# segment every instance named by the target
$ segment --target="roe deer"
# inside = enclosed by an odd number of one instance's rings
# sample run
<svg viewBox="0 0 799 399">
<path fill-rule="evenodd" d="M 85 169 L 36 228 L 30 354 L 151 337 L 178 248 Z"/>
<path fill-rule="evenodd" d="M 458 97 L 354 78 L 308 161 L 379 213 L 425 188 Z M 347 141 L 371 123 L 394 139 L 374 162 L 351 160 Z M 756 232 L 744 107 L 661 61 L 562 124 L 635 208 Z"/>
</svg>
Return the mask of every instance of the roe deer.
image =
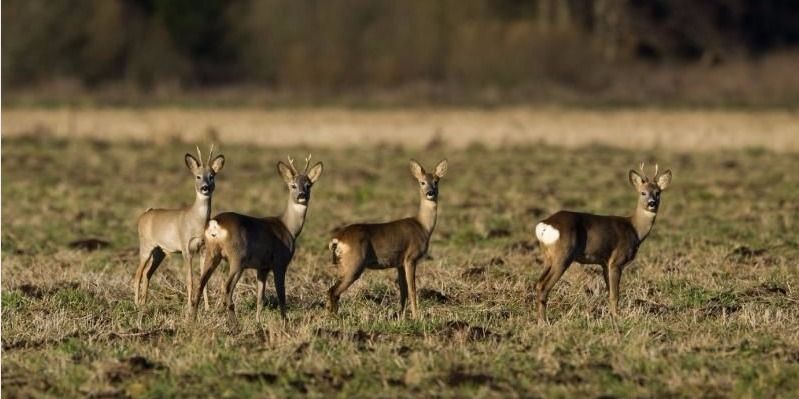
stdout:
<svg viewBox="0 0 799 399">
<path fill-rule="evenodd" d="M 282 216 L 260 218 L 229 212 L 219 214 L 209 221 L 205 234 L 206 243 L 205 258 L 198 289 L 194 298 L 190 317 L 195 318 L 200 294 L 206 285 L 210 277 L 223 258 L 228 261 L 229 271 L 225 287 L 225 296 L 229 325 L 237 325 L 233 297 L 233 291 L 245 268 L 256 269 L 258 282 L 256 320 L 260 321 L 260 315 L 265 296 L 265 285 L 269 271 L 273 271 L 275 288 L 282 318 L 286 319 L 285 280 L 286 271 L 295 251 L 295 242 L 302 230 L 311 196 L 311 188 L 322 174 L 323 166 L 320 161 L 309 170 L 310 160 L 309 154 L 303 173 L 298 172 L 290 156 L 288 165 L 282 162 L 277 162 L 277 171 L 284 180 L 288 188 L 288 202 Z"/>
<path fill-rule="evenodd" d="M 618 314 L 619 286 L 623 267 L 634 259 L 640 245 L 647 237 L 654 224 L 660 202 L 660 193 L 670 185 L 672 177 L 670 169 L 660 174 L 656 164 L 655 175 L 651 180 L 645 176 L 643 162 L 640 174 L 633 170 L 629 170 L 629 181 L 639 195 L 634 215 L 627 217 L 598 215 L 566 211 L 559 211 L 536 225 L 535 234 L 542 247 L 545 260 L 545 268 L 536 285 L 538 314 L 538 322 L 544 324 L 548 322 L 546 315 L 547 296 L 554 285 L 573 261 L 585 264 L 596 264 L 602 266 L 604 280 L 609 293 L 610 314 L 614 317 Z"/>
<path fill-rule="evenodd" d="M 417 306 L 415 272 L 417 263 L 427 251 L 431 235 L 436 224 L 439 180 L 447 173 L 447 161 L 443 160 L 437 165 L 434 173 L 426 173 L 423 167 L 416 160 L 410 160 L 410 168 L 419 185 L 420 204 L 417 216 L 385 223 L 371 224 L 355 224 L 344 227 L 334 234 L 329 246 L 334 264 L 337 265 L 338 280 L 328 291 L 328 310 L 335 314 L 338 309 L 338 302 L 341 295 L 350 285 L 358 279 L 365 269 L 377 269 L 396 268 L 398 272 L 398 283 L 400 291 L 400 315 L 404 315 L 406 302 L 410 291 L 411 312 L 414 319 L 418 316 Z"/>
<path fill-rule="evenodd" d="M 198 253 L 203 244 L 203 235 L 211 210 L 211 200 L 215 187 L 215 176 L 223 168 L 225 160 L 223 155 L 213 156 L 213 145 L 205 164 L 201 163 L 202 155 L 197 147 L 198 159 L 187 153 L 184 158 L 186 165 L 195 179 L 195 200 L 193 205 L 177 209 L 148 209 L 138 219 L 139 250 L 140 262 L 134 278 L 134 302 L 138 305 L 146 304 L 149 281 L 163 260 L 166 253 L 182 253 L 185 268 L 187 292 L 187 305 L 191 305 L 192 283 L 192 264 L 193 256 Z M 140 297 L 140 286 L 143 280 L 143 292 Z M 208 307 L 207 292 L 204 305 Z"/>
</svg>

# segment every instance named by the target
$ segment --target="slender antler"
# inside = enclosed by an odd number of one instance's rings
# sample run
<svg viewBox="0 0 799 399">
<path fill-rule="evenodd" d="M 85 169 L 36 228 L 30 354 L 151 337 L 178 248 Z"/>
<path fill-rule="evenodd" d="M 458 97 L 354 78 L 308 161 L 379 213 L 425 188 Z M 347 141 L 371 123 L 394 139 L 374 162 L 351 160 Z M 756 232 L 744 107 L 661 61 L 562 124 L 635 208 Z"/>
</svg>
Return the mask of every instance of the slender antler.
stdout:
<svg viewBox="0 0 799 399">
<path fill-rule="evenodd" d="M 198 156 L 198 162 L 202 163 L 202 157 L 201 152 L 198 145 L 197 147 L 196 145 L 196 149 Z"/>
<path fill-rule="evenodd" d="M 303 173 L 307 175 L 310 164 L 311 156 L 311 154 L 309 153 L 305 160 L 306 164 Z"/>
<path fill-rule="evenodd" d="M 654 179 L 658 179 L 657 178 L 659 175 L 659 168 L 657 163 L 656 162 L 655 168 Z"/>
<path fill-rule="evenodd" d="M 645 164 L 646 163 L 642 162 L 640 164 L 641 177 L 644 182 L 648 181 L 648 179 L 647 175 L 645 171 Z"/>
<path fill-rule="evenodd" d="M 211 162 L 213 155 L 214 150 L 214 146 L 213 142 L 210 146 L 210 151 L 208 155 L 208 159 L 206 164 L 209 165 L 211 164 Z"/>
<path fill-rule="evenodd" d="M 289 165 L 295 175 L 298 174 L 296 167 L 295 167 L 293 158 L 289 155 L 287 157 Z"/>
</svg>

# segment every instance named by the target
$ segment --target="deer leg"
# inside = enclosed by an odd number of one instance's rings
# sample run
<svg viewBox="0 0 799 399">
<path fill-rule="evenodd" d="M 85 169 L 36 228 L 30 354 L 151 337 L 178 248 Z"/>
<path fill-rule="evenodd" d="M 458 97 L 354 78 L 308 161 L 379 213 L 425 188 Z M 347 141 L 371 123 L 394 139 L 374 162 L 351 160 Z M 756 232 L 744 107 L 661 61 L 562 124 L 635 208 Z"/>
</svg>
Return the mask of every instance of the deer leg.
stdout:
<svg viewBox="0 0 799 399">
<path fill-rule="evenodd" d="M 141 297 L 141 305 L 145 305 L 147 300 L 149 284 L 150 279 L 164 259 L 166 255 L 160 247 L 155 247 L 152 251 L 151 256 L 151 260 L 147 266 L 144 273 L 143 290 Z"/>
<path fill-rule="evenodd" d="M 605 265 L 602 266 L 603 278 L 606 288 L 610 293 L 609 273 L 609 267 Z"/>
<path fill-rule="evenodd" d="M 193 275 L 192 271 L 193 255 L 191 251 L 187 248 L 184 248 L 183 255 L 184 267 L 186 275 L 187 304 L 187 308 L 191 308 L 191 300 L 193 292 Z"/>
<path fill-rule="evenodd" d="M 342 259 L 339 261 L 342 263 L 339 267 L 340 277 L 334 285 L 330 287 L 328 294 L 328 311 L 332 314 L 336 314 L 338 310 L 338 302 L 342 293 L 348 289 L 360 276 L 363 271 L 364 266 L 359 263 L 363 262 L 359 259 L 358 261 L 343 262 L 346 260 Z"/>
<path fill-rule="evenodd" d="M 548 320 L 546 316 L 546 311 L 548 296 L 552 288 L 572 262 L 572 258 L 563 258 L 557 259 L 552 263 L 551 268 L 537 285 L 538 318 L 539 324 L 547 324 Z"/>
<path fill-rule="evenodd" d="M 275 288 L 282 318 L 285 322 L 286 318 L 286 304 L 285 285 L 286 265 L 281 267 L 275 267 L 273 272 L 274 278 Z"/>
<path fill-rule="evenodd" d="M 139 305 L 139 299 L 140 287 L 142 280 L 145 268 L 152 257 L 152 249 L 140 249 L 140 261 L 135 274 L 134 279 L 134 304 Z"/>
<path fill-rule="evenodd" d="M 257 269 L 257 280 L 256 309 L 256 321 L 259 322 L 261 321 L 261 313 L 265 297 L 265 289 L 266 281 L 268 274 L 268 269 L 262 268 Z"/>
<path fill-rule="evenodd" d="M 225 289 L 225 294 L 226 306 L 228 314 L 228 321 L 229 325 L 233 326 L 237 324 L 233 299 L 233 292 L 242 274 L 241 264 L 239 259 L 233 260 L 229 259 L 229 266 L 230 268 Z"/>
<path fill-rule="evenodd" d="M 546 304 L 542 305 L 541 304 L 542 293 L 547 281 L 552 273 L 552 261 L 546 256 L 545 261 L 549 264 L 541 274 L 535 286 L 536 294 L 536 298 L 538 303 L 537 310 L 538 320 L 539 324 L 543 324 L 546 320 L 545 311 Z"/>
<path fill-rule="evenodd" d="M 406 304 L 408 295 L 408 285 L 406 280 L 404 267 L 397 267 L 398 275 L 397 281 L 399 286 L 400 296 L 400 306 L 399 317 L 404 319 L 405 315 Z"/>
<path fill-rule="evenodd" d="M 611 264 L 609 267 L 609 298 L 610 312 L 613 317 L 616 317 L 618 314 L 619 288 L 621 277 L 622 267 L 621 265 Z"/>
<path fill-rule="evenodd" d="M 210 309 L 208 297 L 208 288 L 207 284 L 203 285 L 202 292 L 203 292 L 204 308 L 205 311 L 209 311 Z M 200 268 L 201 266 L 200 276 L 205 270 L 205 266 L 206 252 L 203 248 L 200 253 Z"/>
<path fill-rule="evenodd" d="M 192 305 L 191 317 L 196 319 L 196 311 L 199 305 L 200 297 L 200 292 L 204 292 L 207 287 L 207 283 L 217 267 L 220 263 L 222 258 L 220 254 L 216 253 L 209 256 L 204 256 L 202 270 L 197 291 L 194 295 Z"/>
<path fill-rule="evenodd" d="M 408 286 L 409 296 L 411 308 L 412 318 L 417 320 L 418 316 L 417 300 L 416 281 L 416 275 L 415 277 L 416 269 L 416 262 L 412 261 L 406 261 L 404 267 L 406 282 Z"/>
</svg>

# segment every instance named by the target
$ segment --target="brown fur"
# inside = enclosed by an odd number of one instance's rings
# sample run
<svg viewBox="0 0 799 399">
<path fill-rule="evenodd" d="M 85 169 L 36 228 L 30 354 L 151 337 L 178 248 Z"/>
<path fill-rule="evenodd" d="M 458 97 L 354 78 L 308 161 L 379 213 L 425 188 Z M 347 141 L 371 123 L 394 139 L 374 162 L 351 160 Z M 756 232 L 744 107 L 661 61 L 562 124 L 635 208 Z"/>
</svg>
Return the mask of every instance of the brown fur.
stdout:
<svg viewBox="0 0 799 399">
<path fill-rule="evenodd" d="M 549 292 L 572 262 L 601 265 L 603 269 L 603 277 L 609 293 L 610 310 L 612 315 L 617 315 L 619 295 L 618 291 L 623 267 L 634 259 L 641 244 L 645 240 L 654 224 L 656 215 L 659 208 L 660 192 L 668 186 L 671 180 L 670 170 L 658 175 L 657 168 L 653 183 L 633 170 L 630 171 L 630 184 L 641 194 L 634 215 L 627 217 L 598 215 L 568 211 L 560 211 L 541 221 L 538 225 L 545 224 L 558 231 L 559 235 L 555 242 L 547 243 L 543 240 L 541 245 L 545 260 L 545 268 L 536 285 L 538 308 L 538 319 L 540 323 L 546 323 L 546 305 Z"/>
<path fill-rule="evenodd" d="M 335 233 L 330 244 L 334 265 L 337 266 L 338 280 L 328 291 L 328 308 L 331 313 L 337 313 L 339 297 L 349 286 L 357 280 L 366 269 L 377 269 L 396 268 L 398 273 L 398 283 L 400 290 L 400 314 L 404 313 L 407 300 L 410 294 L 411 310 L 414 318 L 418 317 L 415 274 L 417 264 L 427 251 L 431 234 L 436 224 L 438 193 L 438 180 L 446 174 L 447 165 L 446 160 L 439 163 L 434 174 L 426 173 L 419 163 L 411 159 L 411 170 L 420 185 L 420 208 L 417 216 L 385 223 L 371 224 L 355 224 L 347 226 Z"/>
<path fill-rule="evenodd" d="M 219 214 L 210 221 L 205 231 L 206 244 L 205 259 L 199 287 L 195 294 L 191 311 L 191 317 L 195 317 L 200 295 L 214 271 L 223 258 L 228 261 L 229 271 L 225 286 L 225 298 L 229 321 L 231 325 L 237 324 L 233 299 L 233 292 L 244 269 L 256 269 L 258 282 L 256 319 L 260 321 L 262 306 L 265 299 L 265 286 L 269 271 L 273 272 L 275 288 L 282 318 L 286 319 L 285 276 L 295 251 L 295 242 L 302 230 L 310 198 L 311 187 L 322 174 L 322 163 L 317 163 L 309 172 L 307 164 L 304 172 L 300 173 L 293 167 L 280 162 L 277 167 L 279 173 L 284 179 L 289 190 L 288 204 L 280 217 L 259 218 L 230 212 Z"/>
</svg>

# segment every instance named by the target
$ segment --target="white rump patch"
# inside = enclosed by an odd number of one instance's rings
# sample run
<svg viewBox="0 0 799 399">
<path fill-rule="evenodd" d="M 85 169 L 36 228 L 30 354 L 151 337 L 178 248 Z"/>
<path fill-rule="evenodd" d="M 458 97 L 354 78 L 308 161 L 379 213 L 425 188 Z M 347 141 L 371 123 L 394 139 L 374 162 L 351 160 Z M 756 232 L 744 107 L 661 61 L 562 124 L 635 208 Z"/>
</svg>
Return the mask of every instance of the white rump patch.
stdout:
<svg viewBox="0 0 799 399">
<path fill-rule="evenodd" d="M 208 225 L 206 229 L 205 234 L 207 240 L 219 240 L 223 239 L 227 237 L 227 231 L 220 226 L 216 220 L 210 219 Z"/>
<path fill-rule="evenodd" d="M 536 225 L 535 232 L 537 239 L 545 245 L 550 245 L 556 242 L 560 238 L 560 233 L 557 229 L 552 226 L 542 222 Z"/>
</svg>

